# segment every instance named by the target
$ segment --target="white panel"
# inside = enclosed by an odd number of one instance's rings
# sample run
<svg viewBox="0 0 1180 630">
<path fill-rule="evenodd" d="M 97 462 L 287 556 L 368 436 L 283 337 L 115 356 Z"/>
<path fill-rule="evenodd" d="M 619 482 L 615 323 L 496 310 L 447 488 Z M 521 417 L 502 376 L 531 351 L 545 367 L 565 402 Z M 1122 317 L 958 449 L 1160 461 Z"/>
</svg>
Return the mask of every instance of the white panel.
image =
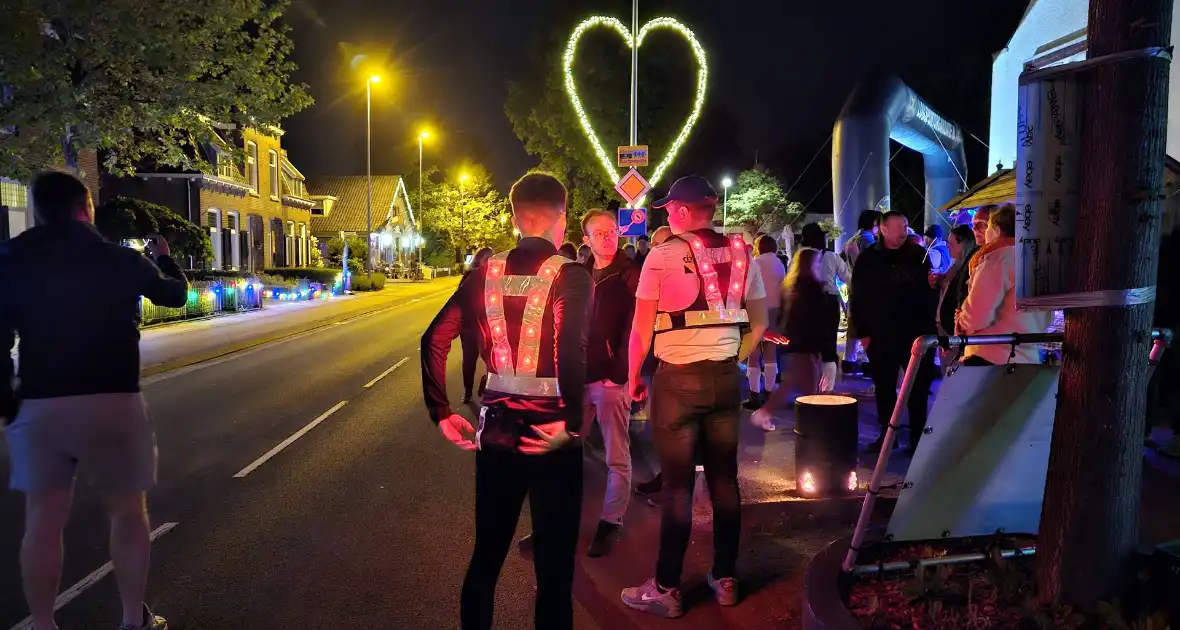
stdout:
<svg viewBox="0 0 1180 630">
<path fill-rule="evenodd" d="M 1038 529 L 1053 426 L 1059 372 L 1056 366 L 1016 365 L 1010 374 L 1007 366 L 963 367 L 943 380 L 928 425 L 930 432 L 923 436 L 908 471 L 900 496 L 886 530 L 896 541 L 905 541 L 989 535 L 1001 530 L 1010 533 L 1036 533 Z"/>
</svg>

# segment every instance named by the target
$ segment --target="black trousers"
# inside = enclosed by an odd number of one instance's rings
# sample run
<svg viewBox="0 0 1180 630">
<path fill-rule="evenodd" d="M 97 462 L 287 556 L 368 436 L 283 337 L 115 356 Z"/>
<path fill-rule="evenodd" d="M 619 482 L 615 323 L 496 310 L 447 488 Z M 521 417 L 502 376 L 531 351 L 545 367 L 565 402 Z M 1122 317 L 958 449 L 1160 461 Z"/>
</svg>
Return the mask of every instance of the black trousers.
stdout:
<svg viewBox="0 0 1180 630">
<path fill-rule="evenodd" d="M 874 385 L 878 419 L 883 437 L 897 401 L 897 391 L 899 374 L 904 374 L 910 358 L 910 346 L 895 347 L 876 341 L 871 341 L 867 353 L 869 360 L 870 375 Z M 928 411 L 927 406 L 934 375 L 936 370 L 932 353 L 926 353 L 920 365 L 907 404 L 909 419 L 909 446 L 916 446 L 920 436 L 927 423 Z"/>
<path fill-rule="evenodd" d="M 1180 375 L 1180 347 L 1164 351 L 1149 383 L 1147 403 L 1147 420 L 1146 425 L 1148 434 L 1152 427 L 1158 425 L 1170 426 L 1175 435 L 1180 435 L 1180 387 L 1175 386 Z"/>
<path fill-rule="evenodd" d="M 704 361 L 685 365 L 660 364 L 654 377 L 651 404 L 653 436 L 663 475 L 664 498 L 656 576 L 658 583 L 665 588 L 678 588 L 692 528 L 692 505 L 695 482 L 695 458 L 700 452 L 714 513 L 714 558 L 713 573 L 715 577 L 734 577 L 739 544 L 741 521 L 741 502 L 737 476 L 740 391 L 742 376 L 735 361 L 717 362 Z"/>
<path fill-rule="evenodd" d="M 462 333 L 460 337 L 462 352 L 462 374 L 464 390 L 465 395 L 471 396 L 473 392 L 476 371 L 480 348 L 478 338 L 476 334 Z"/>
<path fill-rule="evenodd" d="M 503 563 L 511 546 L 525 497 L 528 496 L 531 510 L 534 564 L 537 586 L 534 620 L 536 630 L 571 630 L 573 625 L 572 589 L 583 492 L 582 448 L 578 444 L 539 457 L 498 450 L 479 451 L 476 455 L 476 533 L 475 546 L 464 582 L 461 597 L 461 626 L 463 630 L 488 630 L 492 629 L 495 589 Z"/>
</svg>

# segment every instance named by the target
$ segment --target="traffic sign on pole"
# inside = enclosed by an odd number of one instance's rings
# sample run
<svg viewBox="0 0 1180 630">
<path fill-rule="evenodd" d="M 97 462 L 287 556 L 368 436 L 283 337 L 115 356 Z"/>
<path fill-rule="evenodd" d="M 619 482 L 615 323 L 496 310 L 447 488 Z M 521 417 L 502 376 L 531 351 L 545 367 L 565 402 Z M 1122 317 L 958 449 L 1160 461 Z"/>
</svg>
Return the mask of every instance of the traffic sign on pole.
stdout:
<svg viewBox="0 0 1180 630">
<path fill-rule="evenodd" d="M 618 182 L 615 186 L 615 190 L 619 193 L 628 205 L 633 205 L 635 201 L 645 196 L 651 189 L 649 184 L 638 172 L 635 168 L 631 168 Z"/>
<path fill-rule="evenodd" d="M 619 146 L 617 149 L 617 163 L 619 167 L 648 167 L 648 145 L 634 145 L 632 146 Z"/>
<path fill-rule="evenodd" d="M 647 213 L 645 208 L 619 208 L 618 215 L 619 236 L 636 238 L 634 237 L 646 236 L 647 232 Z"/>
</svg>

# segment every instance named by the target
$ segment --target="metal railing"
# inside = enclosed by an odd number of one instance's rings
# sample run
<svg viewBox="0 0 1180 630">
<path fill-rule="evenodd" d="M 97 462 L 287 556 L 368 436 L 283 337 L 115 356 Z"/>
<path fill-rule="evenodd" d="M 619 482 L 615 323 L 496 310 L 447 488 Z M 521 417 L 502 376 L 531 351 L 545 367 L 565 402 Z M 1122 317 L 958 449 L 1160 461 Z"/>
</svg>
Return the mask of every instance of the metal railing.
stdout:
<svg viewBox="0 0 1180 630">
<path fill-rule="evenodd" d="M 944 336 L 928 335 L 916 338 L 911 348 L 911 356 L 904 375 L 899 393 L 882 441 L 881 451 L 871 477 L 869 487 L 842 567 L 845 572 L 855 572 L 856 562 L 886 470 L 894 442 L 900 429 L 900 419 L 902 410 L 907 408 L 908 399 L 912 392 L 920 365 L 926 355 L 936 346 L 963 349 L 972 345 L 1008 345 L 1013 347 L 1028 344 L 1061 344 L 1064 339 L 1064 333 L 1037 333 L 1031 334 L 982 335 L 976 336 Z M 1149 379 L 1163 353 L 1172 341 L 1172 330 L 1156 328 L 1152 332 L 1153 343 L 1149 356 Z"/>
</svg>

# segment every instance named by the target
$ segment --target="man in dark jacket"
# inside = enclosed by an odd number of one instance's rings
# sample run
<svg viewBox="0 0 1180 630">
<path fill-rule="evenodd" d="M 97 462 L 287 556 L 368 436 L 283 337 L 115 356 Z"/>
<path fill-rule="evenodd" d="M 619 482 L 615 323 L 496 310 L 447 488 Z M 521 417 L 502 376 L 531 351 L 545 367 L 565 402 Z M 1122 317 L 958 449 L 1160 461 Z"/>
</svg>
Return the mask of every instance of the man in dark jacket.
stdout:
<svg viewBox="0 0 1180 630">
<path fill-rule="evenodd" d="M 420 347 L 425 405 L 444 438 L 463 450 L 475 451 L 475 545 L 459 599 L 462 630 L 491 630 L 496 583 L 517 526 L 523 502 L 528 497 L 533 518 L 535 568 L 537 589 L 534 618 L 537 629 L 570 630 L 573 624 L 572 585 L 582 501 L 582 449 L 578 437 L 582 421 L 586 374 L 586 333 L 592 286 L 587 269 L 558 254 L 557 246 L 566 231 L 566 189 L 554 177 L 534 172 L 516 181 L 509 194 L 514 223 L 523 236 L 514 249 L 496 255 L 457 289 L 424 333 Z M 453 341 L 468 324 L 479 328 L 481 353 L 489 371 L 477 431 L 450 407 L 446 388 L 447 359 Z"/>
<path fill-rule="evenodd" d="M 156 481 L 156 451 L 154 434 L 140 389 L 139 324 L 140 296 L 164 307 L 184 307 L 189 287 L 183 273 L 169 255 L 168 243 L 156 234 L 148 241 L 147 256 L 105 240 L 95 229 L 93 204 L 84 182 L 64 172 L 45 172 L 33 179 L 32 198 L 39 225 L 11 240 L 0 251 L 0 415 L 13 422 L 6 432 L 12 466 L 11 487 L 26 494 L 26 521 L 21 556 L 25 593 L 35 628 L 54 628 L 54 606 L 61 575 L 62 533 L 69 513 L 76 471 L 84 471 L 103 495 L 110 515 L 112 552 L 122 603 L 122 629 L 166 629 L 166 621 L 152 614 L 143 601 L 149 562 L 150 532 L 144 494 Z M 12 390 L 14 334 L 19 336 L 19 388 Z"/>
<path fill-rule="evenodd" d="M 929 284 L 930 264 L 923 247 L 908 241 L 908 219 L 899 212 L 890 211 L 882 217 L 879 242 L 860 254 L 853 272 L 850 290 L 850 326 L 856 333 L 868 356 L 882 435 L 870 447 L 879 451 L 895 404 L 898 373 L 905 370 L 914 338 L 936 332 L 935 321 L 937 293 Z M 908 402 L 911 450 L 915 448 L 927 420 L 927 404 L 934 372 L 933 357 L 928 353 L 923 359 Z"/>
<path fill-rule="evenodd" d="M 585 241 L 593 252 L 591 271 L 594 282 L 594 290 L 587 351 L 586 424 L 597 417 L 604 443 L 608 476 L 600 520 L 587 554 L 597 558 L 608 553 L 628 507 L 631 490 L 632 468 L 629 431 L 630 401 L 627 391 L 628 347 L 640 270 L 636 263 L 621 253 L 618 247 L 618 225 L 615 217 L 605 210 L 592 209 L 583 217 L 582 226 Z"/>
</svg>

